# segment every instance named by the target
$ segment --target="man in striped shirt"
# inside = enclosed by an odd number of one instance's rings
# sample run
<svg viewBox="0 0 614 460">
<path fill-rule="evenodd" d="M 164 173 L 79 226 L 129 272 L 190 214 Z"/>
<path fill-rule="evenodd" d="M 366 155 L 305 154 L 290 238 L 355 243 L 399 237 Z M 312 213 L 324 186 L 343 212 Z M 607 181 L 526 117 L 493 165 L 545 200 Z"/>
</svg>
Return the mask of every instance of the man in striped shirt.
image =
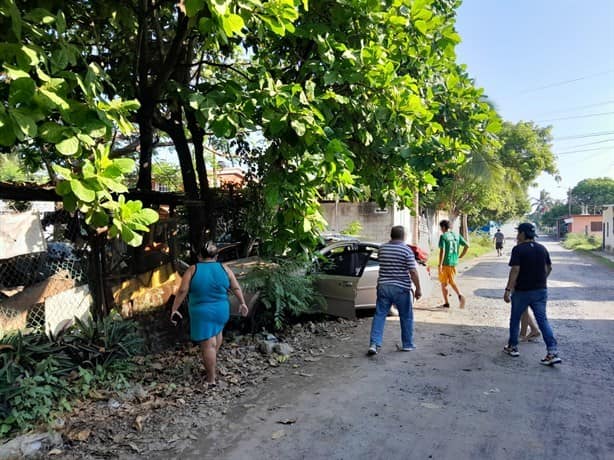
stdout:
<svg viewBox="0 0 614 460">
<path fill-rule="evenodd" d="M 399 311 L 402 343 L 398 348 L 401 352 L 414 350 L 413 336 L 412 281 L 415 286 L 415 297 L 417 301 L 421 296 L 421 288 L 414 255 L 412 251 L 405 243 L 405 231 L 403 226 L 394 226 L 391 230 L 390 241 L 380 246 L 378 254 L 379 266 L 379 273 L 377 289 L 376 311 L 372 323 L 368 355 L 375 355 L 382 344 L 385 320 L 393 303 Z"/>
</svg>

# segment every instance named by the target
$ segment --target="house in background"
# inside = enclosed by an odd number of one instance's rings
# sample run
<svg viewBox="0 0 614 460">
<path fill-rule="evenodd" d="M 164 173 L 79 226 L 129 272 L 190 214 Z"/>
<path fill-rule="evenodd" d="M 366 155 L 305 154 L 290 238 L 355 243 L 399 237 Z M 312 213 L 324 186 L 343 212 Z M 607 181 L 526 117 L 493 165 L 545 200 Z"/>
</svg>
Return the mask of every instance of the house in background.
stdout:
<svg viewBox="0 0 614 460">
<path fill-rule="evenodd" d="M 601 236 L 603 223 L 601 214 L 597 214 L 593 215 L 572 215 L 565 217 L 559 219 L 557 223 L 557 235 L 560 239 L 568 233 L 582 234 L 588 236 Z"/>
<path fill-rule="evenodd" d="M 603 206 L 602 221 L 603 247 L 603 249 L 610 252 L 614 252 L 614 204 L 613 204 Z"/>
</svg>

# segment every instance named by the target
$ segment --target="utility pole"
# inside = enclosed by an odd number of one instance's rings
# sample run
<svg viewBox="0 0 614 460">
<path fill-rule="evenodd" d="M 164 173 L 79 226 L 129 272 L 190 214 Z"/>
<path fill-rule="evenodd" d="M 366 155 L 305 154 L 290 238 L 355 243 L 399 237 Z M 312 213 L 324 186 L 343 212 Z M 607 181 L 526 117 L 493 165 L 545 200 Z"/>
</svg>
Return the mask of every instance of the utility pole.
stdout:
<svg viewBox="0 0 614 460">
<path fill-rule="evenodd" d="M 572 197 L 571 192 L 571 188 L 572 187 L 568 188 L 568 215 L 571 216 L 571 201 Z"/>
</svg>

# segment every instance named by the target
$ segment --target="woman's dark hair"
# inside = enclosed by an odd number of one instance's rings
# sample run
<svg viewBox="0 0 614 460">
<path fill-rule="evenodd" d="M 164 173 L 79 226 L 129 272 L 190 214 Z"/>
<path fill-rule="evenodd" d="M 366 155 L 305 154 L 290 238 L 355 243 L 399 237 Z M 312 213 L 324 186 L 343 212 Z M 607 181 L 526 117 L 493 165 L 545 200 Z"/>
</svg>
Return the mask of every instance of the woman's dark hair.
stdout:
<svg viewBox="0 0 614 460">
<path fill-rule="evenodd" d="M 200 255 L 203 258 L 211 258 L 215 257 L 218 253 L 218 249 L 214 242 L 209 240 L 201 246 Z"/>
<path fill-rule="evenodd" d="M 447 230 L 450 228 L 450 224 L 449 220 L 444 220 L 446 219 L 439 221 L 439 226 L 444 229 Z"/>
</svg>

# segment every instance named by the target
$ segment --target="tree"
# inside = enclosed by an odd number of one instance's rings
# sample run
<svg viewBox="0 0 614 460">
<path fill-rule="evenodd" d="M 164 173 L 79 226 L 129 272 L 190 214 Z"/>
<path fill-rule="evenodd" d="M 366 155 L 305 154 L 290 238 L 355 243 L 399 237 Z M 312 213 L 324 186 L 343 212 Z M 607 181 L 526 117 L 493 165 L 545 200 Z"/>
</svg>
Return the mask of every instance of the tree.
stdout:
<svg viewBox="0 0 614 460">
<path fill-rule="evenodd" d="M 450 212 L 450 219 L 454 220 L 461 214 L 481 223 L 487 220 L 504 221 L 524 214 L 530 211 L 530 203 L 528 197 L 528 188 L 541 172 L 558 173 L 554 156 L 550 148 L 551 136 L 549 127 L 541 128 L 530 122 L 521 122 L 514 124 L 505 121 L 497 136 L 498 140 L 476 151 L 456 173 L 440 178 L 441 186 L 436 192 L 433 202 L 444 205 Z"/>
<path fill-rule="evenodd" d="M 172 192 L 179 192 L 182 188 L 181 171 L 177 165 L 164 161 L 158 161 L 153 163 L 152 171 L 155 182 L 164 187 L 165 191 Z"/>
<path fill-rule="evenodd" d="M 554 202 L 548 191 L 542 189 L 540 192 L 538 197 L 531 200 L 533 205 L 535 206 L 535 212 L 541 214 L 545 213 L 552 207 Z"/>
<path fill-rule="evenodd" d="M 517 172 L 522 185 L 528 186 L 532 184 L 539 175 L 544 172 L 554 175 L 558 175 L 558 169 L 556 165 L 556 159 L 551 149 L 552 138 L 551 127 L 539 127 L 533 122 L 520 121 L 516 124 L 505 122 L 499 135 L 501 142 L 500 158 L 503 166 Z"/>
<path fill-rule="evenodd" d="M 572 202 L 582 205 L 587 208 L 592 208 L 595 213 L 601 212 L 601 206 L 614 203 L 614 179 L 603 177 L 604 178 L 586 179 L 579 182 L 571 191 Z"/>
</svg>

